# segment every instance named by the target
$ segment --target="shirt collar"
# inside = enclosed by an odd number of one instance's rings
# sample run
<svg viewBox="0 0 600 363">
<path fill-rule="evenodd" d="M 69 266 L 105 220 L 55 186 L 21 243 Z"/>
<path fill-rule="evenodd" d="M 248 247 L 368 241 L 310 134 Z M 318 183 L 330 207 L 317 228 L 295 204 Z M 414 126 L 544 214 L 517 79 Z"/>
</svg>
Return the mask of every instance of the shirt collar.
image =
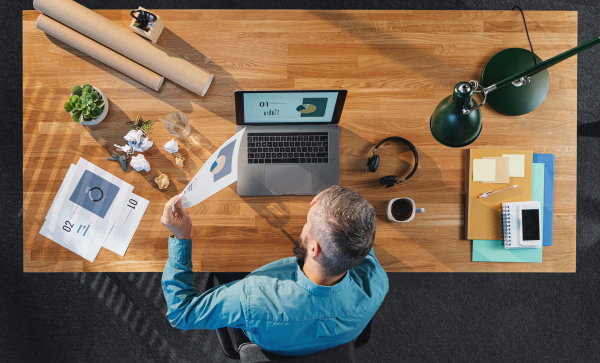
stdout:
<svg viewBox="0 0 600 363">
<path fill-rule="evenodd" d="M 347 288 L 351 284 L 350 275 L 347 271 L 341 281 L 332 286 L 325 286 L 319 285 L 315 283 L 306 276 L 302 270 L 299 264 L 297 264 L 296 278 L 296 282 L 302 287 L 310 293 L 317 296 L 329 296 L 334 295 L 343 290 Z"/>
</svg>

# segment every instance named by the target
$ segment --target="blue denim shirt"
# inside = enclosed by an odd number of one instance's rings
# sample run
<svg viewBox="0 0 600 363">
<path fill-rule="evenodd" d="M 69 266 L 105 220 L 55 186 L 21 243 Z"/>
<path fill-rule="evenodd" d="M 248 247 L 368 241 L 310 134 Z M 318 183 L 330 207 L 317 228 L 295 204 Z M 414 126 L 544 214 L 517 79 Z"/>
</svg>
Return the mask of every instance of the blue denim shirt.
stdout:
<svg viewBox="0 0 600 363">
<path fill-rule="evenodd" d="M 295 257 L 281 259 L 259 268 L 241 280 L 218 286 L 199 295 L 194 289 L 191 256 L 191 240 L 180 240 L 170 237 L 169 242 L 169 257 L 163 273 L 162 286 L 168 309 L 167 317 L 172 326 L 185 330 L 192 329 L 215 329 L 226 326 L 244 329 L 249 339 L 264 349 L 280 355 L 300 356 L 309 354 L 346 343 L 358 337 L 380 306 L 388 290 L 387 275 L 375 257 L 372 249 L 362 263 L 349 270 L 342 280 L 333 286 L 320 286 L 311 281 L 302 271 Z"/>
</svg>

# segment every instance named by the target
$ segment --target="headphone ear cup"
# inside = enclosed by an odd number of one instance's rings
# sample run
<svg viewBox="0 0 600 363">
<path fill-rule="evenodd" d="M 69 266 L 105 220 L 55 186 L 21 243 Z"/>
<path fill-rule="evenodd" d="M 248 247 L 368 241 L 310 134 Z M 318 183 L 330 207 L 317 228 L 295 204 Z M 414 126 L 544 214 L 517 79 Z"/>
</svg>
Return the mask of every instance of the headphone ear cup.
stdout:
<svg viewBox="0 0 600 363">
<path fill-rule="evenodd" d="M 383 177 L 379 180 L 380 184 L 385 185 L 386 185 L 386 188 L 392 187 L 394 185 L 398 182 L 398 177 L 394 175 L 390 175 Z"/>
<path fill-rule="evenodd" d="M 380 161 L 380 159 L 378 155 L 374 155 L 368 159 L 367 166 L 368 171 L 375 173 L 378 168 Z"/>
</svg>

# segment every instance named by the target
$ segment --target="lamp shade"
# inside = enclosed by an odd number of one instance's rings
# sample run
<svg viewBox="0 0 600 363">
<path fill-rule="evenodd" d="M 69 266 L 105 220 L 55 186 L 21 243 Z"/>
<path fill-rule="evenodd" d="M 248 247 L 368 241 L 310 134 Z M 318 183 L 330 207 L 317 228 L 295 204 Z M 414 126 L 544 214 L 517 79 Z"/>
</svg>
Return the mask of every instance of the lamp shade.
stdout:
<svg viewBox="0 0 600 363">
<path fill-rule="evenodd" d="M 474 90 L 470 83 L 460 82 L 454 88 L 453 94 L 447 97 L 438 104 L 433 113 L 430 119 L 430 130 L 434 138 L 443 145 L 451 147 L 461 147 L 469 145 L 477 139 L 482 130 L 481 113 L 481 109 L 476 109 L 466 114 L 463 113 L 463 109 L 468 109 L 477 106 L 476 101 L 472 99 Z"/>
</svg>

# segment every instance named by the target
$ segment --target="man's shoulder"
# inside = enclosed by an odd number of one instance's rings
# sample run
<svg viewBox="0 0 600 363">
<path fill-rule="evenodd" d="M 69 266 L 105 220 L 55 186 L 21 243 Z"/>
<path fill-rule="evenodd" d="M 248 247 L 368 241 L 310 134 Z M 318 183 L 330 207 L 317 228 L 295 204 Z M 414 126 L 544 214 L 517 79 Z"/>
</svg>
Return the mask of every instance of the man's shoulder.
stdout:
<svg viewBox="0 0 600 363">
<path fill-rule="evenodd" d="M 257 283 L 276 282 L 277 280 L 286 281 L 293 277 L 297 270 L 297 259 L 294 257 L 289 257 L 272 262 L 257 269 L 252 272 L 244 279 L 246 283 Z"/>
<path fill-rule="evenodd" d="M 290 269 L 296 271 L 297 261 L 296 257 L 289 257 L 278 260 L 272 262 L 260 267 L 251 273 L 251 274 L 262 271 L 275 270 L 279 271 L 280 270 L 286 270 Z"/>
<path fill-rule="evenodd" d="M 385 274 L 385 272 L 378 261 L 372 250 L 365 258 L 362 262 L 353 268 L 353 270 L 366 272 L 369 273 L 377 273 L 381 274 L 381 273 Z"/>
<path fill-rule="evenodd" d="M 383 296 L 387 293 L 389 286 L 387 274 L 383 268 L 382 268 L 377 259 L 371 251 L 361 263 L 349 270 L 351 278 L 359 285 L 364 287 L 366 285 L 379 285 L 380 289 L 379 289 Z"/>
</svg>

